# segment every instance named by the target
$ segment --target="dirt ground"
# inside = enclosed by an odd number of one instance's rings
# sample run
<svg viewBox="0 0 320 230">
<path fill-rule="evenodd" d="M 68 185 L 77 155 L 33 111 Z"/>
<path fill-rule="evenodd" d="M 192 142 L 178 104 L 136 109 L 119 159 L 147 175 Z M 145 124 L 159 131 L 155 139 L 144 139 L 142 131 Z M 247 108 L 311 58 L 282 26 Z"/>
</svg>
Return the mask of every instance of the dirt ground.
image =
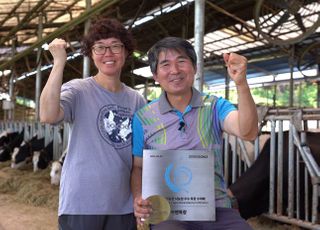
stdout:
<svg viewBox="0 0 320 230">
<path fill-rule="evenodd" d="M 58 195 L 58 187 L 50 185 L 49 169 L 39 172 L 33 173 L 31 166 L 21 170 L 11 169 L 9 163 L 0 163 L 0 230 L 57 230 L 57 217 Z M 268 219 L 259 217 L 260 218 L 253 218 L 248 221 L 254 230 L 285 230 L 300 229 L 286 225 L 278 224 Z"/>
<path fill-rule="evenodd" d="M 0 163 L 0 230 L 57 230 L 57 217 L 58 195 L 59 188 L 50 184 L 49 169 L 39 172 L 33 173 L 30 165 L 22 170 L 10 169 L 10 163 L 4 162 L 6 163 Z"/>
<path fill-rule="evenodd" d="M 47 208 L 41 207 L 37 207 L 17 202 L 12 195 L 8 195 L 0 194 L 0 230 L 57 230 L 57 212 L 53 210 Z"/>
</svg>

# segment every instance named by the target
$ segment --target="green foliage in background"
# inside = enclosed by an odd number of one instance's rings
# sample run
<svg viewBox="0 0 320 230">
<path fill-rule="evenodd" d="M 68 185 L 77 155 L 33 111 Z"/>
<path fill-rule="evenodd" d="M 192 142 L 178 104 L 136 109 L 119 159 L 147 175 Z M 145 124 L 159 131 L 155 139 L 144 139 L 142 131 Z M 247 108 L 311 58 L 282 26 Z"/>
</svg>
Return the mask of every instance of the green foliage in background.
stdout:
<svg viewBox="0 0 320 230">
<path fill-rule="evenodd" d="M 266 86 L 259 88 L 251 88 L 251 92 L 253 96 L 255 103 L 258 105 L 281 107 L 289 107 L 289 98 L 290 96 L 289 85 L 282 84 L 277 86 Z M 294 84 L 293 106 L 298 107 L 317 108 L 317 83 L 303 82 L 304 83 Z M 237 94 L 235 89 L 231 89 L 229 92 L 229 99 L 232 103 L 237 104 Z M 207 90 L 208 93 L 213 94 L 219 96 L 225 97 L 225 90 L 213 91 Z"/>
<path fill-rule="evenodd" d="M 290 95 L 289 91 L 289 85 L 282 84 L 277 86 L 268 86 L 253 88 L 251 88 L 251 92 L 253 96 L 254 100 L 257 105 L 262 105 L 272 107 L 289 107 L 289 99 Z M 294 85 L 293 106 L 298 107 L 317 108 L 317 83 L 307 82 L 302 82 Z M 147 93 L 147 99 L 150 101 L 154 99 L 159 97 L 161 93 L 161 87 L 149 87 Z M 207 93 L 225 98 L 225 90 L 220 90 L 216 91 L 210 90 L 208 86 L 204 85 L 203 90 L 206 94 Z M 235 89 L 231 89 L 229 92 L 229 99 L 232 103 L 237 104 L 237 93 Z"/>
<path fill-rule="evenodd" d="M 32 100 L 26 98 L 20 97 L 16 97 L 16 103 L 19 105 L 25 106 L 31 108 L 33 108 L 34 110 L 35 106 L 35 102 Z"/>
</svg>

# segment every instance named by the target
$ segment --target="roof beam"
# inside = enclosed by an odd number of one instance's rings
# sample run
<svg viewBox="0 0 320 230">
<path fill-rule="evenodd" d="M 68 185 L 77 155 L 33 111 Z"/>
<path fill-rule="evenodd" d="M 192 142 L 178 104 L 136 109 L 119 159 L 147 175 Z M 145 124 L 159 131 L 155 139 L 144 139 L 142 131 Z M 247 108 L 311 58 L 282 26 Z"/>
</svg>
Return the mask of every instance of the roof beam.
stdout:
<svg viewBox="0 0 320 230">
<path fill-rule="evenodd" d="M 58 22 L 60 23 L 55 23 L 51 22 L 53 23 L 48 23 L 44 24 L 43 28 L 52 28 L 52 27 L 56 28 L 60 27 L 66 23 L 60 22 L 62 23 Z M 26 25 L 18 31 L 17 32 L 25 30 L 31 30 L 38 29 L 38 24 L 28 24 Z M 17 26 L 1 26 L 0 28 L 0 32 L 3 33 L 9 31 L 7 30 L 12 30 Z"/>
<path fill-rule="evenodd" d="M 245 21 L 235 15 L 230 13 L 217 5 L 212 3 L 207 0 L 206 2 L 209 6 L 213 8 L 217 11 L 226 15 L 232 18 L 237 21 L 238 21 L 250 31 L 249 28 L 255 31 L 257 31 L 257 28 L 253 26 L 252 26 Z M 286 53 L 289 53 L 289 51 L 283 47 L 281 47 L 282 51 Z M 264 40 L 260 40 L 260 42 L 265 43 L 263 44 L 268 45 L 268 43 L 263 41 Z"/>
<path fill-rule="evenodd" d="M 71 9 L 76 3 L 80 1 L 81 0 L 75 0 L 75 1 L 62 11 L 49 20 L 48 22 L 44 23 L 43 28 L 51 28 L 53 27 L 58 28 L 65 24 L 66 23 L 53 23 L 54 21 L 55 20 L 65 14 L 65 12 Z M 26 26 L 21 29 L 38 29 L 38 25 L 26 25 Z M 25 38 L 18 41 L 21 43 L 25 43 L 24 42 L 30 39 L 30 37 Z M 1 27 L 0 29 L 1 31 Z M 34 28 L 31 28 L 32 27 Z"/>
<path fill-rule="evenodd" d="M 31 11 L 27 14 L 25 16 L 20 23 L 20 24 L 15 27 L 10 31 L 9 32 L 6 36 L 0 39 L 0 45 L 1 45 L 6 41 L 10 39 L 12 35 L 13 35 L 23 27 L 26 23 L 30 21 L 31 20 L 29 20 L 33 13 L 35 13 L 45 2 L 46 4 L 46 0 L 40 0 L 35 7 L 33 7 Z"/>
<path fill-rule="evenodd" d="M 0 27 L 10 18 L 12 17 L 13 13 L 15 13 L 15 12 L 24 1 L 25 0 L 20 0 L 8 14 L 0 23 Z"/>
<path fill-rule="evenodd" d="M 81 0 L 76 0 L 66 8 L 65 9 L 63 12 L 61 12 L 51 19 L 49 22 L 52 22 L 63 15 L 64 15 L 65 12 L 69 10 L 75 5 L 77 4 L 75 3 L 77 3 Z"/>
<path fill-rule="evenodd" d="M 78 17 L 68 23 L 65 24 L 61 27 L 42 39 L 35 42 L 35 43 L 25 50 L 12 57 L 9 61 L 4 63 L 0 66 L 0 70 L 3 70 L 18 60 L 32 52 L 35 48 L 41 47 L 41 45 L 59 36 L 65 32 L 69 30 L 75 26 L 83 22 L 90 17 L 100 12 L 106 8 L 120 1 L 121 0 L 106 0 L 100 2 L 90 9 L 86 11 Z"/>
</svg>

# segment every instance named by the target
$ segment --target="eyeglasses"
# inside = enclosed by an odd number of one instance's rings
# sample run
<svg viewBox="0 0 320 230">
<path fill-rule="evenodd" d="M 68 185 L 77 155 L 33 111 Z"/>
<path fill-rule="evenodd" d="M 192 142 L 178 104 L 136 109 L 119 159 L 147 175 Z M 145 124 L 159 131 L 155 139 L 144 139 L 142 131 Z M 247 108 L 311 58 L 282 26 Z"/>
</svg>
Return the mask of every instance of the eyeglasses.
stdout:
<svg viewBox="0 0 320 230">
<path fill-rule="evenodd" d="M 117 54 L 121 52 L 124 45 L 122 44 L 114 44 L 110 46 L 99 45 L 93 46 L 92 49 L 96 55 L 104 55 L 107 51 L 108 47 L 113 54 Z"/>
</svg>

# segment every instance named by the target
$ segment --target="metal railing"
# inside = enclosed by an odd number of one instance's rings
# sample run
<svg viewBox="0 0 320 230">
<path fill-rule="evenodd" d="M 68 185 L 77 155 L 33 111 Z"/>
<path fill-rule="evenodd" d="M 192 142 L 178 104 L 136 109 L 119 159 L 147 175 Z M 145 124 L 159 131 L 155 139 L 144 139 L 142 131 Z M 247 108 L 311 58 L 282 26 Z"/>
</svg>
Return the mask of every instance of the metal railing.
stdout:
<svg viewBox="0 0 320 230">
<path fill-rule="evenodd" d="M 49 142 L 53 141 L 53 160 L 58 160 L 62 154 L 63 150 L 67 147 L 69 135 L 69 125 L 65 124 L 57 126 L 53 126 L 48 124 L 43 124 L 39 122 L 35 122 L 13 121 L 0 121 L 0 133 L 5 131 L 14 132 L 20 132 L 24 129 L 24 140 L 26 141 L 30 140 L 33 136 L 37 135 L 39 139 L 40 138 L 45 137 L 45 147 Z"/>
<path fill-rule="evenodd" d="M 320 168 L 313 156 L 310 149 L 306 144 L 306 134 L 304 131 L 308 126 L 308 121 L 315 120 L 319 125 L 320 115 L 320 109 L 292 110 L 270 110 L 264 117 L 263 123 L 269 125 L 270 139 L 270 170 L 269 193 L 269 209 L 265 216 L 274 220 L 303 227 L 309 229 L 320 229 L 319 216 L 318 210 L 319 206 L 320 184 Z M 251 165 L 250 157 L 247 150 L 244 146 L 243 141 L 237 138 L 233 138 L 236 142 L 231 146 L 239 146 L 232 148 L 232 154 L 230 157 L 229 144 L 230 136 L 224 133 L 224 169 L 226 184 L 234 183 L 238 177 L 240 177 Z M 259 138 L 257 138 L 254 144 L 255 160 L 259 154 Z M 284 121 L 289 122 L 289 134 L 285 135 L 288 139 L 284 140 Z M 288 152 L 283 152 L 284 144 L 288 145 Z M 300 207 L 300 200 L 304 199 L 304 207 Z M 284 161 L 284 154 L 288 154 L 288 158 L 287 162 Z M 288 171 L 283 171 L 284 163 L 286 167 Z M 283 193 L 287 190 L 287 194 Z M 287 200 L 283 199 L 287 196 Z M 300 174 L 303 175 L 302 179 Z"/>
</svg>

